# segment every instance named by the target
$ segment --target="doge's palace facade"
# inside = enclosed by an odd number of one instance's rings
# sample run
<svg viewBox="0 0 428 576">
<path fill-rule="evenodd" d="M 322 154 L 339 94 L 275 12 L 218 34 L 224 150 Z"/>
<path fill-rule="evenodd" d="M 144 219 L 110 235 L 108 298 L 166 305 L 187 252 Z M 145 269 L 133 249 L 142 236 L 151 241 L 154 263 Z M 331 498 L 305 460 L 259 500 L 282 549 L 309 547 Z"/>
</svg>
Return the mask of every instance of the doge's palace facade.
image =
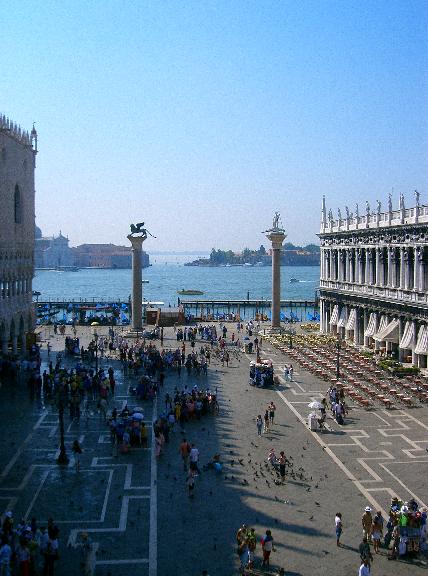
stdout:
<svg viewBox="0 0 428 576">
<path fill-rule="evenodd" d="M 32 281 L 34 270 L 35 206 L 35 191 L 34 178 L 37 149 L 37 134 L 34 128 L 29 134 L 4 116 L 0 116 L 0 351 L 3 355 L 11 352 L 15 354 L 25 350 L 26 334 L 34 329 L 34 315 L 32 301 Z"/>
<path fill-rule="evenodd" d="M 401 194 L 398 210 L 393 210 L 391 196 L 384 211 L 379 201 L 373 211 L 367 202 L 362 215 L 357 205 L 353 214 L 346 207 L 344 215 L 338 210 L 337 219 L 327 210 L 323 199 L 320 236 L 321 252 L 320 293 L 320 310 L 321 332 L 333 333 L 358 345 L 421 367 L 427 367 L 428 345 L 428 207 L 420 204 L 419 193 L 415 192 L 414 206 L 406 209 L 404 198 Z"/>
</svg>

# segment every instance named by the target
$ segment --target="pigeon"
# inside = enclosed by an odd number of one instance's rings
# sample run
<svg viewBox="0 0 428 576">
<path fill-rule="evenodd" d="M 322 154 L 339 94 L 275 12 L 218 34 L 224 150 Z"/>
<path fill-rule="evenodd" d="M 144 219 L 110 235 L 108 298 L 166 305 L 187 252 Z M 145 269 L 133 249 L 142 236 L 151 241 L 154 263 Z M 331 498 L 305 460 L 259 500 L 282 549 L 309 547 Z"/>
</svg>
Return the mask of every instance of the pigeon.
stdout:
<svg viewBox="0 0 428 576">
<path fill-rule="evenodd" d="M 320 503 L 315 501 L 315 504 L 318 506 L 320 506 Z"/>
<path fill-rule="evenodd" d="M 306 447 L 302 447 L 303 450 L 306 450 Z"/>
<path fill-rule="evenodd" d="M 309 487 L 305 490 L 308 492 L 310 492 L 311 488 Z"/>
<path fill-rule="evenodd" d="M 311 520 L 315 519 L 314 518 L 314 516 L 312 516 L 308 519 Z"/>
</svg>

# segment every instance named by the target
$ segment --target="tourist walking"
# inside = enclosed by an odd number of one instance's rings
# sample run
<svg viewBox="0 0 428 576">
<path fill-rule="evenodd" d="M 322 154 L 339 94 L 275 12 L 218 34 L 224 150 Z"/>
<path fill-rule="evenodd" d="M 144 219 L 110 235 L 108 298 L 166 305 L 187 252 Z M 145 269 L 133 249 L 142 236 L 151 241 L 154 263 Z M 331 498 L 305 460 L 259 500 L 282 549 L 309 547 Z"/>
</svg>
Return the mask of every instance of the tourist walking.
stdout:
<svg viewBox="0 0 428 576">
<path fill-rule="evenodd" d="M 283 483 L 285 483 L 285 477 L 286 473 L 285 472 L 286 460 L 284 451 L 281 451 L 280 453 L 279 462 L 279 466 L 281 481 Z"/>
<path fill-rule="evenodd" d="M 361 542 L 359 546 L 359 551 L 362 564 L 363 564 L 366 560 L 369 565 L 373 558 L 368 541 L 367 537 L 364 537 L 362 542 Z"/>
<path fill-rule="evenodd" d="M 274 423 L 274 419 L 275 415 L 276 407 L 273 401 L 271 401 L 268 407 L 270 423 L 272 426 Z"/>
<path fill-rule="evenodd" d="M 201 474 L 198 466 L 199 456 L 199 451 L 193 442 L 191 448 L 189 455 L 190 465 L 190 470 L 197 473 L 197 474 Z"/>
<path fill-rule="evenodd" d="M 254 565 L 254 556 L 256 548 L 257 541 L 256 536 L 255 529 L 251 528 L 247 535 L 248 560 L 248 569 L 252 569 Z"/>
<path fill-rule="evenodd" d="M 289 369 L 287 365 L 285 365 L 283 371 L 283 373 L 285 381 L 288 381 L 289 379 Z"/>
<path fill-rule="evenodd" d="M 240 572 L 244 573 L 247 564 L 248 558 L 248 550 L 247 541 L 248 531 L 247 527 L 244 523 L 241 528 L 237 532 L 236 536 L 237 546 L 237 552 L 240 562 Z"/>
<path fill-rule="evenodd" d="M 340 539 L 342 532 L 343 528 L 342 521 L 342 514 L 339 512 L 337 512 L 335 518 L 335 523 L 336 539 L 337 545 L 339 548 L 340 544 Z"/>
<path fill-rule="evenodd" d="M 289 377 L 290 381 L 293 381 L 293 377 L 294 371 L 293 366 L 291 363 L 288 370 L 289 370 Z"/>
<path fill-rule="evenodd" d="M 191 448 L 189 443 L 187 442 L 186 438 L 183 438 L 179 448 L 179 452 L 181 456 L 183 463 L 183 467 L 185 471 L 188 469 L 189 457 L 190 452 Z"/>
<path fill-rule="evenodd" d="M 76 438 L 73 443 L 72 448 L 73 456 L 74 454 L 75 466 L 76 472 L 79 472 L 80 468 L 80 459 L 82 452 L 82 450 L 78 440 Z"/>
<path fill-rule="evenodd" d="M 258 415 L 256 420 L 257 432 L 258 436 L 261 436 L 262 434 L 263 424 L 263 420 L 261 415 Z"/>
<path fill-rule="evenodd" d="M 365 559 L 360 566 L 358 576 L 370 576 L 371 574 L 370 566 L 369 562 Z"/>
<path fill-rule="evenodd" d="M 371 508 L 367 505 L 364 512 L 361 520 L 363 532 L 363 538 L 366 538 L 368 542 L 371 538 L 372 527 L 373 523 L 373 520 L 371 512 Z"/>
<path fill-rule="evenodd" d="M 193 498 L 194 494 L 195 480 L 195 476 L 192 470 L 189 470 L 187 480 L 188 494 L 189 498 Z"/>
<path fill-rule="evenodd" d="M 269 414 L 268 410 L 266 410 L 264 416 L 264 432 L 268 432 L 269 430 Z"/>
<path fill-rule="evenodd" d="M 261 543 L 262 547 L 263 555 L 262 567 L 270 567 L 270 555 L 272 551 L 275 551 L 274 542 L 271 532 L 271 530 L 266 530 L 265 536 L 262 538 Z"/>
<path fill-rule="evenodd" d="M 12 550 L 8 542 L 7 536 L 3 535 L 0 548 L 0 576 L 10 576 L 10 563 L 12 554 Z"/>
<path fill-rule="evenodd" d="M 372 534 L 373 548 L 375 553 L 377 554 L 379 553 L 380 541 L 382 536 L 383 526 L 383 519 L 380 511 L 378 511 L 375 516 L 373 520 L 372 530 Z"/>
</svg>

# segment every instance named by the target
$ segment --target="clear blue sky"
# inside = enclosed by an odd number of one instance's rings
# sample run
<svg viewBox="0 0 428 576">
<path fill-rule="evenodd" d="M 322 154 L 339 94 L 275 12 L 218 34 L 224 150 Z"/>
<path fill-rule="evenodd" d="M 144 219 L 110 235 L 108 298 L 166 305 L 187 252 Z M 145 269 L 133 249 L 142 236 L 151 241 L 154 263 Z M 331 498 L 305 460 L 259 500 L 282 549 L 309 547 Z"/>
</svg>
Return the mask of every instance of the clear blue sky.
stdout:
<svg viewBox="0 0 428 576">
<path fill-rule="evenodd" d="M 428 204 L 428 4 L 426 0 L 208 1 L 32 1 L 19 0 L 1 14 L 1 111 L 28 129 L 34 120 L 40 136 L 36 178 L 36 221 L 46 235 L 62 229 L 74 245 L 85 242 L 125 243 L 129 223 L 144 220 L 157 239 L 146 242 L 147 251 L 257 247 L 264 241 L 260 232 L 270 225 L 274 210 L 280 211 L 289 234 L 288 240 L 297 243 L 314 242 L 319 228 L 321 197 L 326 194 L 328 207 L 335 209 L 379 199 L 384 203 L 393 186 L 396 206 L 399 192 L 404 192 L 408 204 L 413 202 L 412 190 L 419 189 L 422 202 Z"/>
</svg>

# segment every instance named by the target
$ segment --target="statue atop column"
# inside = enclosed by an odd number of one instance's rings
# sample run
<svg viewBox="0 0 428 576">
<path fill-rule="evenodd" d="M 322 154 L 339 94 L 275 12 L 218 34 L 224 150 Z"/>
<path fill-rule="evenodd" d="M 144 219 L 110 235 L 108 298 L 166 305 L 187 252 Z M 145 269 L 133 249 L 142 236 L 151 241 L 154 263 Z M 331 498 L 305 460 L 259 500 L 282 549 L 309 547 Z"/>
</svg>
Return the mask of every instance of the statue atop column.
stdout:
<svg viewBox="0 0 428 576">
<path fill-rule="evenodd" d="M 141 261 L 142 253 L 142 244 L 147 238 L 148 234 L 153 237 L 154 237 L 144 226 L 144 222 L 130 225 L 131 234 L 126 235 L 132 246 L 131 252 L 132 256 L 132 331 L 128 334 L 134 336 L 135 334 L 138 338 L 138 334 L 142 329 L 142 265 Z"/>
<path fill-rule="evenodd" d="M 281 260 L 281 251 L 283 242 L 286 237 L 286 233 L 282 226 L 282 222 L 280 223 L 280 212 L 275 212 L 272 223 L 272 227 L 264 232 L 272 245 L 272 287 L 271 330 L 275 331 L 280 329 L 281 294 L 281 276 L 280 272 Z"/>
<path fill-rule="evenodd" d="M 149 235 L 153 237 L 153 238 L 157 238 L 149 232 L 145 227 L 144 229 L 144 222 L 139 222 L 141 223 L 134 224 L 130 224 L 130 228 L 131 232 L 127 237 L 129 238 L 127 239 L 136 238 L 140 238 L 144 240 L 147 239 L 147 235 Z"/>
<path fill-rule="evenodd" d="M 284 232 L 284 228 L 282 226 L 282 221 L 280 225 L 281 220 L 280 213 L 276 211 L 274 215 L 272 223 L 272 227 L 270 229 L 263 231 L 263 233 L 270 232 L 280 232 L 278 233 Z"/>
</svg>

